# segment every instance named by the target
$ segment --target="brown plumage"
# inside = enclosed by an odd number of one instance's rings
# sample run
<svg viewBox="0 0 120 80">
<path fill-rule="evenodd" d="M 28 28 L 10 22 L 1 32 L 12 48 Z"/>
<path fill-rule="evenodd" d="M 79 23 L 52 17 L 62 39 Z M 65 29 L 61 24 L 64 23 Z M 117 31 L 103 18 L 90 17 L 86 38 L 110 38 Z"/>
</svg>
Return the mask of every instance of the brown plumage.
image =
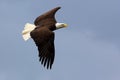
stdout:
<svg viewBox="0 0 120 80">
<path fill-rule="evenodd" d="M 38 48 L 39 54 L 40 59 L 39 59 L 44 66 L 44 67 L 47 66 L 47 70 L 49 67 L 51 70 L 52 66 L 52 65 L 54 61 L 55 54 L 54 39 L 55 35 L 54 32 L 51 31 L 56 30 L 56 25 L 55 27 L 56 22 L 55 15 L 56 11 L 60 9 L 60 7 L 57 7 L 51 10 L 36 18 L 35 22 L 34 23 L 36 27 L 30 34 L 32 39 L 33 39 L 35 43 Z"/>
</svg>

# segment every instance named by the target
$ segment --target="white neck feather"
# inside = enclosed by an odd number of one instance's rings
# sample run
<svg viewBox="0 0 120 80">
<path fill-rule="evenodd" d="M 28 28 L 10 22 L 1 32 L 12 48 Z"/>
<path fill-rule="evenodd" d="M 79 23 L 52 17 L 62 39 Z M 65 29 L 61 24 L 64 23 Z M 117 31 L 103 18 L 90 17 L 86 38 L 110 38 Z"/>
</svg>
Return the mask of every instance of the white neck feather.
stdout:
<svg viewBox="0 0 120 80">
<path fill-rule="evenodd" d="M 63 23 L 56 23 L 55 26 L 56 24 L 56 29 L 58 29 L 62 28 L 67 27 L 67 24 Z"/>
</svg>

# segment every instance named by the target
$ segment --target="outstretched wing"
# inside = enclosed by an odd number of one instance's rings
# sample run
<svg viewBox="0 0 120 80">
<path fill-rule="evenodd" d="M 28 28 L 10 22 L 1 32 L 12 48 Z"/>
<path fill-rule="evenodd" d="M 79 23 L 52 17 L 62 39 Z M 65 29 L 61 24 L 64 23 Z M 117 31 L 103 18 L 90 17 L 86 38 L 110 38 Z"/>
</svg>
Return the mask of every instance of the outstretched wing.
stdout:
<svg viewBox="0 0 120 80">
<path fill-rule="evenodd" d="M 52 9 L 45 13 L 37 17 L 34 22 L 35 26 L 48 26 L 50 24 L 55 24 L 56 23 L 55 14 L 61 7 L 57 7 L 53 9 Z"/>
<path fill-rule="evenodd" d="M 40 59 L 38 59 L 42 62 L 40 63 L 44 65 L 44 67 L 47 66 L 47 70 L 49 67 L 51 70 L 52 66 L 52 65 L 54 61 L 55 52 L 54 45 L 54 32 L 50 31 L 47 27 L 40 27 L 42 28 L 37 28 L 31 32 L 31 36 L 36 44 L 37 48 L 38 46 L 39 55 Z"/>
</svg>

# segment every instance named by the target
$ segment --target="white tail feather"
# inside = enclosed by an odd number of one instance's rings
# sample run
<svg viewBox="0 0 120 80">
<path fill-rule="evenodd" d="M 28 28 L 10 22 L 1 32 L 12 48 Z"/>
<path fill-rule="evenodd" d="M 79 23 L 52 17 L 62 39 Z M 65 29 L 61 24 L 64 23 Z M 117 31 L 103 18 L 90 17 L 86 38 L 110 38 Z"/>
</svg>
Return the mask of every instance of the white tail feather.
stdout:
<svg viewBox="0 0 120 80">
<path fill-rule="evenodd" d="M 32 24 L 28 23 L 26 23 L 23 31 L 22 32 L 22 36 L 25 41 L 27 41 L 30 37 L 31 39 L 30 32 L 36 28 L 36 26 Z"/>
</svg>

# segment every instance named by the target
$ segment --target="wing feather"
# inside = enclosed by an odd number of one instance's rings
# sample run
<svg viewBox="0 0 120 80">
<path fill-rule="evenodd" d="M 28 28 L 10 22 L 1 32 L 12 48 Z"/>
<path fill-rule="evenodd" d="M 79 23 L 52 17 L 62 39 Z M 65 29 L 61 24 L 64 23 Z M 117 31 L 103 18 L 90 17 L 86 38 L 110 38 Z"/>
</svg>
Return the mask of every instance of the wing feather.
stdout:
<svg viewBox="0 0 120 80">
<path fill-rule="evenodd" d="M 49 67 L 51 70 L 52 66 L 52 65 L 54 61 L 55 52 L 54 45 L 54 32 L 50 31 L 47 27 L 40 27 L 42 28 L 38 28 L 34 30 L 31 32 L 31 36 L 33 39 L 37 47 L 38 47 L 39 55 L 40 59 L 38 60 L 42 62 L 40 63 L 43 64 L 45 68 L 46 65 L 48 70 Z"/>
</svg>

